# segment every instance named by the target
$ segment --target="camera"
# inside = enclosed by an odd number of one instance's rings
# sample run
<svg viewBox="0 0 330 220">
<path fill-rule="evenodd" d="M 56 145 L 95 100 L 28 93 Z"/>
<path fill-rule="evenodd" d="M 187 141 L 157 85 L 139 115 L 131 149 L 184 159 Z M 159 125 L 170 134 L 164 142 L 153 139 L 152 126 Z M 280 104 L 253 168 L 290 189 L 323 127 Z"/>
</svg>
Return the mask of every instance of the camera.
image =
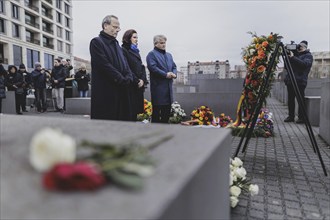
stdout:
<svg viewBox="0 0 330 220">
<path fill-rule="evenodd" d="M 299 44 L 295 44 L 294 40 L 293 42 L 292 40 L 290 44 L 286 44 L 285 47 L 286 50 L 294 52 L 300 49 L 301 45 Z"/>
</svg>

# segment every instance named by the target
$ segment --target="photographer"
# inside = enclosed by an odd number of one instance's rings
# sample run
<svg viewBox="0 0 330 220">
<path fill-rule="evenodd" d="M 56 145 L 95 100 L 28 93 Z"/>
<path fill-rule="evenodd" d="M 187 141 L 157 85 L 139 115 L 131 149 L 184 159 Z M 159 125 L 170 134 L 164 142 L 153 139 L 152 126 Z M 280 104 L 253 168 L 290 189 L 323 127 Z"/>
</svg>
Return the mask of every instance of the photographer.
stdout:
<svg viewBox="0 0 330 220">
<path fill-rule="evenodd" d="M 289 60 L 292 67 L 293 73 L 297 83 L 300 94 L 303 100 L 305 95 L 305 89 L 307 85 L 308 75 L 312 66 L 313 61 L 313 57 L 309 50 L 307 49 L 308 45 L 308 41 L 301 41 L 297 46 L 297 51 L 288 51 Z M 289 116 L 283 122 L 294 122 L 295 112 L 295 99 L 296 95 L 295 94 L 293 85 L 288 74 L 285 79 L 285 83 L 287 87 L 288 95 L 288 104 Z M 298 111 L 298 119 L 295 123 L 304 123 L 303 112 L 300 105 Z"/>
</svg>

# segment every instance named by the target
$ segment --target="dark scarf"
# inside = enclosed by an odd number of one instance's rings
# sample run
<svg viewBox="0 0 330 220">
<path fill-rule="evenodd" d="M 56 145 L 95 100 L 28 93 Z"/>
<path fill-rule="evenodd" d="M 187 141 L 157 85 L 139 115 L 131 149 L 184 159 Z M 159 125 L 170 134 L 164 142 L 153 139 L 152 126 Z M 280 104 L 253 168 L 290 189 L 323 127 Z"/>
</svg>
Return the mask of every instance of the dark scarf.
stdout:
<svg viewBox="0 0 330 220">
<path fill-rule="evenodd" d="M 166 50 L 162 50 L 156 47 L 154 47 L 154 49 L 163 54 L 167 53 L 166 52 Z"/>
</svg>

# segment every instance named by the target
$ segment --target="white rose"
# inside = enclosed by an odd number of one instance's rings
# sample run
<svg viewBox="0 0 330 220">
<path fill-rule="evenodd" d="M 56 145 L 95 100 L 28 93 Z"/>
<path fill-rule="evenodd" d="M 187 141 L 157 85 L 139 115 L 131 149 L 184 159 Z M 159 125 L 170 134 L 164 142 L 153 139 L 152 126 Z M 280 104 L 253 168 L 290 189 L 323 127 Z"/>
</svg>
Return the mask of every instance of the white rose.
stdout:
<svg viewBox="0 0 330 220">
<path fill-rule="evenodd" d="M 33 167 L 37 170 L 43 172 L 41 171 L 46 171 L 50 169 L 54 164 L 61 162 L 67 162 L 71 163 L 75 161 L 76 153 L 76 143 L 74 139 L 58 130 L 50 128 L 44 128 L 44 129 L 36 133 L 32 138 L 30 145 L 30 162 Z"/>
<path fill-rule="evenodd" d="M 234 171 L 234 174 L 239 178 L 243 178 L 244 180 L 247 173 L 245 169 L 246 168 L 241 167 L 240 168 L 236 168 Z"/>
<path fill-rule="evenodd" d="M 174 113 L 173 116 L 176 117 L 177 117 L 177 113 Z"/>
<path fill-rule="evenodd" d="M 250 49 L 249 51 L 250 55 L 253 55 L 255 51 L 254 49 Z"/>
<path fill-rule="evenodd" d="M 233 196 L 237 197 L 241 194 L 241 190 L 240 187 L 236 186 L 231 186 L 230 189 L 230 195 Z"/>
<path fill-rule="evenodd" d="M 258 194 L 259 190 L 259 189 L 258 185 L 254 184 L 251 184 L 249 187 L 250 194 L 253 196 Z"/>
<path fill-rule="evenodd" d="M 237 197 L 233 196 L 231 196 L 230 199 L 230 203 L 232 208 L 235 208 L 237 205 L 239 201 Z"/>
<path fill-rule="evenodd" d="M 235 157 L 233 161 L 232 159 L 232 165 L 236 167 L 242 166 L 243 164 L 243 162 L 237 157 Z"/>
</svg>

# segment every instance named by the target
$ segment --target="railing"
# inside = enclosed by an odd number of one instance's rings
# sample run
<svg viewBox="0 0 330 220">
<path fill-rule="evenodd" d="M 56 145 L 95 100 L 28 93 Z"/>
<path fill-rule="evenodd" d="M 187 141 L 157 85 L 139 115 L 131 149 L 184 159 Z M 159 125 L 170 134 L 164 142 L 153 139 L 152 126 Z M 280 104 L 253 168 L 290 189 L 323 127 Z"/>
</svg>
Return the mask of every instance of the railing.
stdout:
<svg viewBox="0 0 330 220">
<path fill-rule="evenodd" d="M 52 0 L 44 0 L 47 2 L 52 5 Z"/>
<path fill-rule="evenodd" d="M 39 12 L 39 8 L 33 5 L 26 3 L 25 2 L 25 6 L 37 12 Z"/>
<path fill-rule="evenodd" d="M 40 25 L 39 24 L 35 22 L 31 22 L 30 20 L 25 20 L 25 23 L 34 27 L 38 29 L 39 29 Z"/>
<path fill-rule="evenodd" d="M 52 14 L 48 13 L 42 12 L 42 16 L 43 15 L 48 18 L 50 19 L 54 19 L 53 18 Z"/>
<path fill-rule="evenodd" d="M 52 34 L 55 32 L 53 30 L 45 27 L 43 27 L 42 30 L 48 33 Z"/>
<path fill-rule="evenodd" d="M 34 39 L 35 38 L 26 37 L 26 41 L 32 43 L 39 45 L 40 45 L 40 40 Z"/>
<path fill-rule="evenodd" d="M 54 45 L 51 44 L 43 43 L 43 46 L 51 49 L 54 49 Z"/>
</svg>

